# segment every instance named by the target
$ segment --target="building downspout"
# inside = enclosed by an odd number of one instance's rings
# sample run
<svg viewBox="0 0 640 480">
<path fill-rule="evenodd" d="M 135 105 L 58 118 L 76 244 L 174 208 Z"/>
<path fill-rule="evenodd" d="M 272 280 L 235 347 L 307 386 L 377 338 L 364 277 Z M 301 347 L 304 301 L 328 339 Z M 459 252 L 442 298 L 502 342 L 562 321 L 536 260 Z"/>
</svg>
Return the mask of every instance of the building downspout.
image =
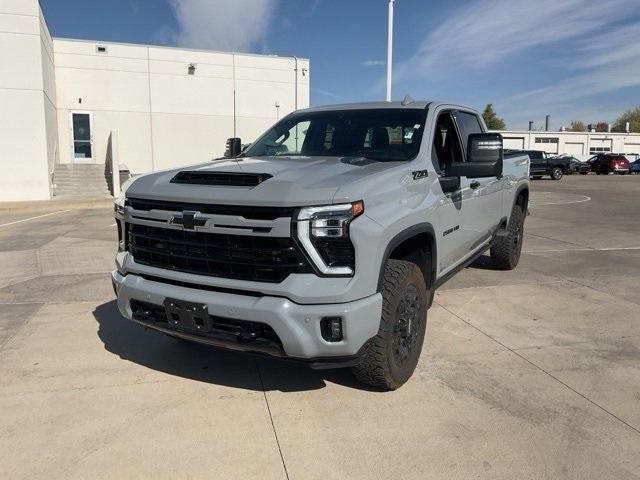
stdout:
<svg viewBox="0 0 640 480">
<path fill-rule="evenodd" d="M 236 111 L 236 75 L 235 56 L 236 55 L 232 54 L 232 68 L 233 90 L 233 135 L 234 139 L 237 135 L 236 132 L 237 128 Z"/>
<path fill-rule="evenodd" d="M 149 123 L 150 135 L 151 143 L 150 141 L 151 167 L 151 171 L 155 171 L 154 144 L 153 119 L 152 99 L 151 88 L 151 82 L 150 75 L 151 77 L 150 60 L 150 48 L 147 48 L 147 68 L 148 92 L 149 114 Z M 117 167 L 119 172 L 119 165 L 118 167 Z"/>
<path fill-rule="evenodd" d="M 298 60 L 296 56 L 294 56 L 295 68 L 294 66 L 295 80 L 295 84 L 294 103 L 294 110 L 298 110 Z"/>
</svg>

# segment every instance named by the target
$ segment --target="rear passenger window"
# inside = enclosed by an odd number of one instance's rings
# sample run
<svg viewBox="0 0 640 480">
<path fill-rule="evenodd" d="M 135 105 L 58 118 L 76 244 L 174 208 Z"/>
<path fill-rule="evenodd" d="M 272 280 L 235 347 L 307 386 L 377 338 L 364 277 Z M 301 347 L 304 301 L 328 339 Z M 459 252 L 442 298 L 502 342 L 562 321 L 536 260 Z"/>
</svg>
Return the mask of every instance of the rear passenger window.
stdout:
<svg viewBox="0 0 640 480">
<path fill-rule="evenodd" d="M 476 115 L 470 113 L 464 112 L 455 112 L 454 116 L 459 129 L 460 134 L 462 142 L 462 147 L 465 152 L 467 147 L 468 139 L 470 134 L 478 133 L 482 133 L 482 129 L 479 121 Z"/>
</svg>

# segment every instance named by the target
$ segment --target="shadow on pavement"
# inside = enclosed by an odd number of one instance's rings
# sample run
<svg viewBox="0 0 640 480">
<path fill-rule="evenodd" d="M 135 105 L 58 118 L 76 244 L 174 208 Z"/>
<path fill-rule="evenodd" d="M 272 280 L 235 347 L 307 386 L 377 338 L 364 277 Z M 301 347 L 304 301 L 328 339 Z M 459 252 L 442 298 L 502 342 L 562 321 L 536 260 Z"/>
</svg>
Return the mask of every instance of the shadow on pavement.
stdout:
<svg viewBox="0 0 640 480">
<path fill-rule="evenodd" d="M 472 262 L 468 267 L 469 268 L 483 270 L 497 270 L 490 256 L 488 255 L 482 255 Z"/>
<path fill-rule="evenodd" d="M 250 390 L 263 391 L 277 390 L 287 392 L 307 391 L 324 388 L 327 381 L 362 390 L 376 391 L 356 381 L 348 369 L 314 370 L 306 366 L 272 358 L 216 349 L 202 345 L 182 341 L 152 330 L 146 330 L 141 326 L 122 317 L 117 308 L 116 301 L 112 300 L 96 307 L 93 314 L 99 326 L 97 333 L 106 350 L 124 359 L 160 372 L 198 381 Z"/>
</svg>

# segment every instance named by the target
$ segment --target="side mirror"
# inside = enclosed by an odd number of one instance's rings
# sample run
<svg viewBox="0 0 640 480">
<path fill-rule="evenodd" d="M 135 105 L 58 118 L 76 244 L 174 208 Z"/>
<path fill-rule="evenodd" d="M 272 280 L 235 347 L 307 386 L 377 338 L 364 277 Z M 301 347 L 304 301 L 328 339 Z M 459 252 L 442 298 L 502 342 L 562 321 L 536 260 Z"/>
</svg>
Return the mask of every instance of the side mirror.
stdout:
<svg viewBox="0 0 640 480">
<path fill-rule="evenodd" d="M 475 178 L 494 177 L 501 178 L 503 169 L 503 140 L 501 134 L 491 133 L 483 133 L 479 134 L 470 134 L 468 139 L 467 152 L 467 162 L 453 162 L 448 165 L 446 171 L 447 176 Z"/>
<path fill-rule="evenodd" d="M 242 147 L 241 142 L 241 138 L 234 137 L 227 139 L 226 144 L 226 149 L 224 153 L 224 157 L 228 158 L 232 158 L 236 157 L 241 154 Z"/>
</svg>

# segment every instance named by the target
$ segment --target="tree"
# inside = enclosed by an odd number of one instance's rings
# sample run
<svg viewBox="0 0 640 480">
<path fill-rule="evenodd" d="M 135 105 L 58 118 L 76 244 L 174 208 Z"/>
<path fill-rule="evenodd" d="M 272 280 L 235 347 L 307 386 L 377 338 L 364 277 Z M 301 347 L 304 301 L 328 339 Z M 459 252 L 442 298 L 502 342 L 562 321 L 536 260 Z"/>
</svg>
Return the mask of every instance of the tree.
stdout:
<svg viewBox="0 0 640 480">
<path fill-rule="evenodd" d="M 608 130 L 608 126 L 607 122 L 597 122 L 594 127 L 596 132 L 607 132 Z"/>
<path fill-rule="evenodd" d="M 503 130 L 507 127 L 503 119 L 498 117 L 497 116 L 493 108 L 492 104 L 487 104 L 482 114 L 483 117 L 488 129 L 493 130 Z"/>
<path fill-rule="evenodd" d="M 628 121 L 630 125 L 630 132 L 640 132 L 640 106 L 631 109 L 626 111 L 619 116 L 616 120 L 613 126 L 613 132 L 625 132 L 626 124 Z"/>
<path fill-rule="evenodd" d="M 568 131 L 573 132 L 585 132 L 586 130 L 586 125 L 581 121 L 572 121 L 568 129 Z"/>
</svg>

